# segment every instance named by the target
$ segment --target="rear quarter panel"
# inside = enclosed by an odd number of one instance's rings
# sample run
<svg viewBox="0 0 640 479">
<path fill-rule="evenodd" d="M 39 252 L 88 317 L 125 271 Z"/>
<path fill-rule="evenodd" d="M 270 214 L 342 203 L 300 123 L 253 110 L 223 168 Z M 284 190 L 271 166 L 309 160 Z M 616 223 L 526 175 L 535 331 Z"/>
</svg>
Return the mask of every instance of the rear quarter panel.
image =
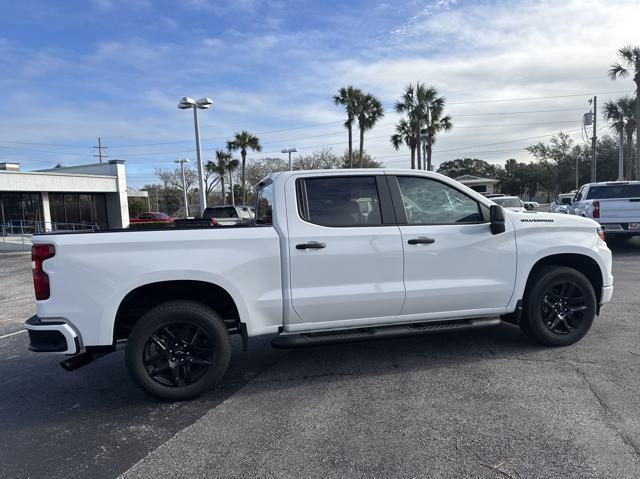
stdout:
<svg viewBox="0 0 640 479">
<path fill-rule="evenodd" d="M 247 228 L 112 232 L 80 234 L 43 235 L 34 237 L 34 243 L 53 243 L 56 247 L 56 255 L 42 264 L 50 278 L 51 296 L 47 301 L 37 301 L 37 314 L 43 318 L 64 318 L 80 331 L 84 345 L 103 345 L 112 343 L 114 322 L 117 310 L 124 297 L 135 288 L 155 282 L 179 280 L 199 280 L 215 284 L 225 289 L 234 299 L 242 321 L 246 323 L 249 335 L 265 334 L 276 331 L 282 320 L 282 300 L 279 237 L 272 227 Z"/>
</svg>

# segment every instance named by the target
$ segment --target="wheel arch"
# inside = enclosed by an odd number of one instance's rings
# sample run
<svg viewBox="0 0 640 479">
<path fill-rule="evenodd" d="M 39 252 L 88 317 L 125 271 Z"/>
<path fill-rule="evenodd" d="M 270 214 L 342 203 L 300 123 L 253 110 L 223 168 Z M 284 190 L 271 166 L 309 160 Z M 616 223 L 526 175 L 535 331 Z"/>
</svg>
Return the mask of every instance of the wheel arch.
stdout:
<svg viewBox="0 0 640 479">
<path fill-rule="evenodd" d="M 113 332 L 113 338 L 114 342 L 128 337 L 132 329 L 143 314 L 159 304 L 173 300 L 191 300 L 200 302 L 210 307 L 221 316 L 230 332 L 242 332 L 244 328 L 240 321 L 240 315 L 237 303 L 232 296 L 225 288 L 210 282 L 198 280 L 167 280 L 149 283 L 136 287 L 124 296 L 118 307 L 115 317 Z"/>
<path fill-rule="evenodd" d="M 603 277 L 603 273 L 601 268 L 597 262 L 591 257 L 587 255 L 578 253 L 560 253 L 546 256 L 538 260 L 530 269 L 521 299 L 524 300 L 531 286 L 535 280 L 537 272 L 544 266 L 565 266 L 577 270 L 585 276 L 593 286 L 598 305 L 602 297 Z"/>
</svg>

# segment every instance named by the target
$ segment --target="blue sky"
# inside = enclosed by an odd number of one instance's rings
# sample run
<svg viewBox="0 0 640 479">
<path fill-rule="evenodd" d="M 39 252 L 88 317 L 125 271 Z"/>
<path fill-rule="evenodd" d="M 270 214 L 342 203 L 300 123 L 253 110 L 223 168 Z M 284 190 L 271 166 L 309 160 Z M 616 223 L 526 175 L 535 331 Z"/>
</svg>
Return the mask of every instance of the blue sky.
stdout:
<svg viewBox="0 0 640 479">
<path fill-rule="evenodd" d="M 407 151 L 394 151 L 387 141 L 397 117 L 390 110 L 405 83 L 418 80 L 435 84 L 447 99 L 455 128 L 440 139 L 434 153 L 435 164 L 464 154 L 500 163 L 510 157 L 529 159 L 523 148 L 534 140 L 522 140 L 565 130 L 580 139 L 579 123 L 589 95 L 596 92 L 602 100 L 634 89 L 630 81 L 611 82 L 605 75 L 618 47 L 636 41 L 640 9 L 637 1 L 617 1 L 615 12 L 603 2 L 417 0 L 401 1 L 361 1 L 203 0 L 161 1 L 143 0 L 45 1 L 25 0 L 0 4 L 0 161 L 20 161 L 25 169 L 47 168 L 58 162 L 68 165 L 91 162 L 96 138 L 101 135 L 111 158 L 126 159 L 130 185 L 153 182 L 155 168 L 171 168 L 175 158 L 194 156 L 192 120 L 188 113 L 175 108 L 182 95 L 214 97 L 214 108 L 201 114 L 205 156 L 209 159 L 229 135 L 243 128 L 259 134 L 264 144 L 264 156 L 278 156 L 283 147 L 296 146 L 305 154 L 326 146 L 341 154 L 346 147 L 346 134 L 341 126 L 342 114 L 330 101 L 337 88 L 350 83 L 380 97 L 389 114 L 367 135 L 364 147 L 390 167 L 406 167 Z M 555 96 L 560 98 L 521 99 Z"/>
</svg>

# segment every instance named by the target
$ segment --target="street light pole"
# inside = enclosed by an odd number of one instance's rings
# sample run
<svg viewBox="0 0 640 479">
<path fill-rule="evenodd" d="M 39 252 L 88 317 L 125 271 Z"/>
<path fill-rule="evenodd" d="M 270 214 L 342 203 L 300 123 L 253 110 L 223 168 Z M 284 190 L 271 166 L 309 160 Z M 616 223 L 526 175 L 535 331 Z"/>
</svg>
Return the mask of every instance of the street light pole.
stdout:
<svg viewBox="0 0 640 479">
<path fill-rule="evenodd" d="M 285 149 L 281 150 L 281 153 L 288 153 L 288 159 L 289 167 L 289 171 L 292 171 L 292 166 L 291 153 L 294 153 L 298 151 L 297 148 L 287 148 L 289 149 Z"/>
<path fill-rule="evenodd" d="M 173 162 L 178 163 L 179 163 L 181 168 L 182 182 L 184 198 L 185 212 L 185 217 L 189 217 L 188 198 L 187 191 L 187 187 L 185 179 L 184 167 L 184 163 L 190 162 L 190 160 L 188 159 L 180 159 Z"/>
<path fill-rule="evenodd" d="M 206 194 L 206 190 L 203 173 L 204 168 L 203 167 L 201 150 L 199 126 L 198 109 L 208 109 L 213 104 L 213 100 L 208 97 L 204 97 L 198 100 L 197 101 L 189 97 L 183 97 L 180 101 L 178 108 L 183 109 L 193 109 L 194 115 L 194 122 L 196 146 L 199 192 L 200 216 L 202 216 L 207 206 Z"/>
</svg>

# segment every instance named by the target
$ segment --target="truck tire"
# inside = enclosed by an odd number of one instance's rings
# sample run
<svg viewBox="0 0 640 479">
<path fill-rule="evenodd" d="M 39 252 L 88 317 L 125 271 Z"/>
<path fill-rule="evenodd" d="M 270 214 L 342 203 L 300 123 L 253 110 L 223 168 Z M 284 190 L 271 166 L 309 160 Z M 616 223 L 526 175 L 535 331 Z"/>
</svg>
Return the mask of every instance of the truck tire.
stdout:
<svg viewBox="0 0 640 479">
<path fill-rule="evenodd" d="M 231 353 L 230 338 L 226 327 L 219 315 L 206 305 L 195 301 L 175 300 L 158 305 L 143 315 L 135 325 L 128 339 L 125 354 L 125 359 L 128 371 L 134 382 L 146 392 L 156 398 L 169 401 L 179 401 L 191 399 L 214 387 L 223 377 L 229 365 Z"/>
<path fill-rule="evenodd" d="M 524 299 L 523 310 L 524 314 L 520 322 L 521 329 L 530 338 L 542 344 L 549 346 L 566 346 L 576 342 L 586 335 L 592 324 L 596 314 L 596 297 L 591 283 L 584 275 L 575 269 L 563 266 L 545 266 L 536 271 Z"/>
</svg>

